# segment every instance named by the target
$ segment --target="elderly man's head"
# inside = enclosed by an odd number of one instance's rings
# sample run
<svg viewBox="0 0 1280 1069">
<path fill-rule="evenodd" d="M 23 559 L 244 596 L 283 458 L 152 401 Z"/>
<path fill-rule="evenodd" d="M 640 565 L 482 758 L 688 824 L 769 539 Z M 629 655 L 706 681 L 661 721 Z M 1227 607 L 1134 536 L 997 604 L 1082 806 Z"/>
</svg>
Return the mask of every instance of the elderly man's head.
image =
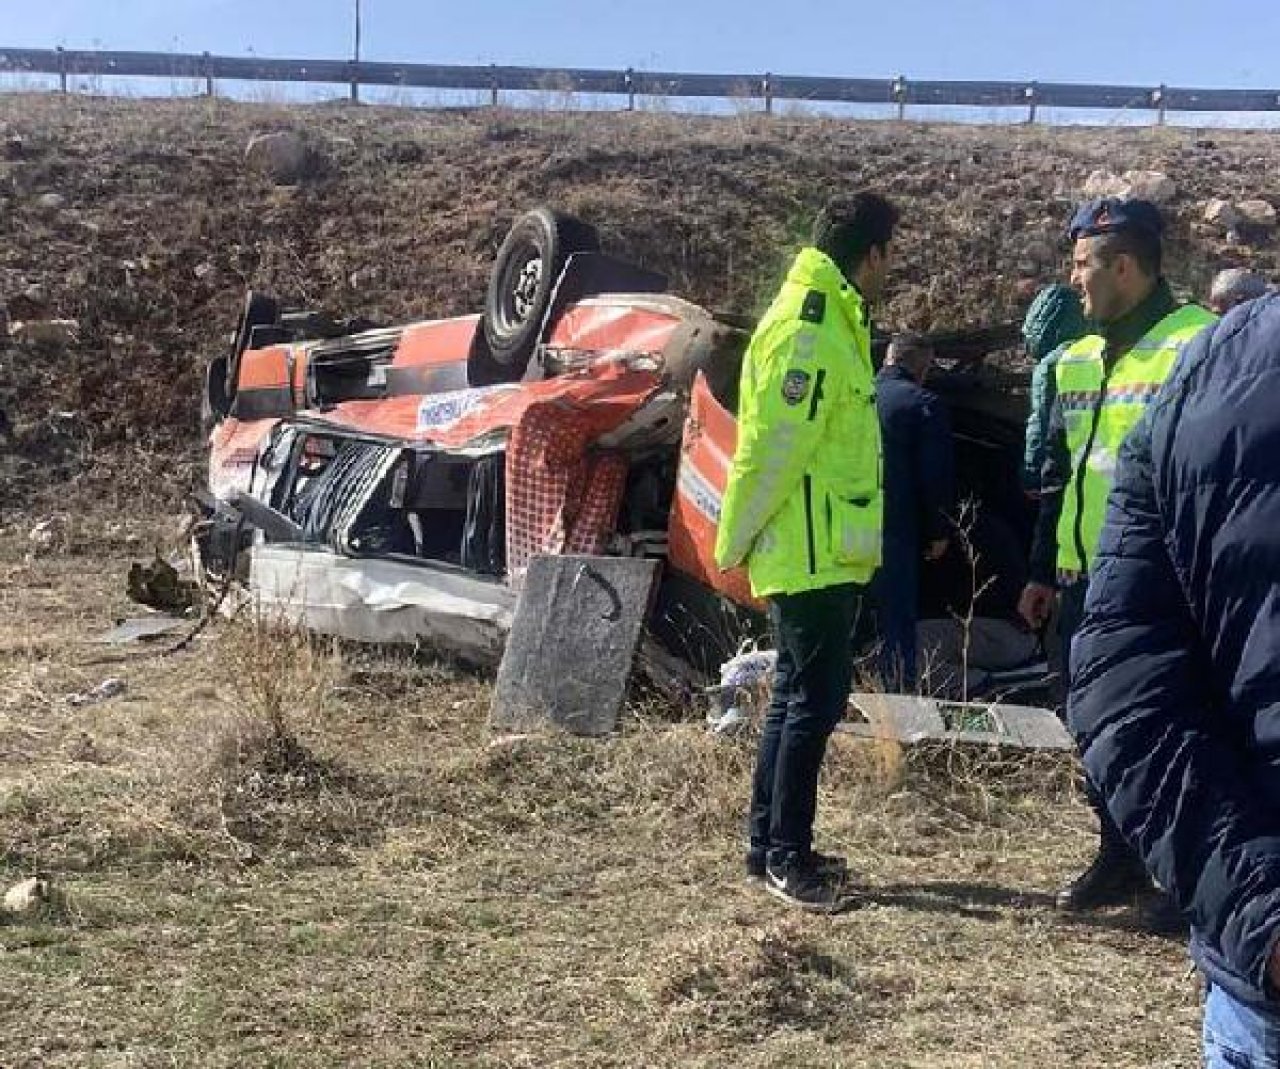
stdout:
<svg viewBox="0 0 1280 1069">
<path fill-rule="evenodd" d="M 1245 269 L 1233 268 L 1220 271 L 1213 280 L 1208 301 L 1211 310 L 1221 315 L 1238 305 L 1261 296 L 1269 290 L 1266 280 L 1259 275 Z"/>
<path fill-rule="evenodd" d="M 891 341 L 885 359 L 887 365 L 902 367 L 910 373 L 917 382 L 923 383 L 933 363 L 934 351 L 927 339 L 917 334 L 903 334 L 895 336 Z"/>
</svg>

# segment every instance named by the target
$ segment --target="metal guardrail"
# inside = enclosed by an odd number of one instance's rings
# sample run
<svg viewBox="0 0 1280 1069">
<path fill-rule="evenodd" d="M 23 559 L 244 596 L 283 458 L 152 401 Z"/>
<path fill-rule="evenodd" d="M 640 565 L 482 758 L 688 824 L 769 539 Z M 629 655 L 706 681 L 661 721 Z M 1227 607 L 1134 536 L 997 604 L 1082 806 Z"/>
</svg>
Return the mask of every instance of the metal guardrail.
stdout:
<svg viewBox="0 0 1280 1069">
<path fill-rule="evenodd" d="M 213 95 L 218 80 L 347 84 L 355 100 L 361 85 L 371 86 L 486 91 L 495 105 L 501 92 L 571 92 L 625 96 L 633 109 L 637 97 L 758 99 L 769 113 L 777 100 L 831 103 L 896 105 L 900 117 L 909 105 L 1028 109 L 1028 119 L 1034 122 L 1038 108 L 1152 110 L 1162 123 L 1167 112 L 1280 112 L 1280 90 L 1210 89 L 997 81 L 941 81 L 744 74 L 726 75 L 625 70 L 531 68 L 510 66 L 462 66 L 312 59 L 278 59 L 200 54 L 0 47 L 0 74 L 56 74 L 65 93 L 72 77 L 148 77 L 203 81 L 206 94 Z"/>
</svg>

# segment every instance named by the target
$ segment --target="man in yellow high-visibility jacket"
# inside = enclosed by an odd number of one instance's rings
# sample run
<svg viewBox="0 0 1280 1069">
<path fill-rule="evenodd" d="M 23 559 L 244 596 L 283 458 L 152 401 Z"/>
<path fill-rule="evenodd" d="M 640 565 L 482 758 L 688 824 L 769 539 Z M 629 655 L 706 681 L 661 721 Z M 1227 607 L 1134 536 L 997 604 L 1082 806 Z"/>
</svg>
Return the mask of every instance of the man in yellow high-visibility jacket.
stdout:
<svg viewBox="0 0 1280 1069">
<path fill-rule="evenodd" d="M 1019 608 L 1032 627 L 1044 625 L 1057 594 L 1058 628 L 1067 675 L 1071 669 L 1070 643 L 1081 621 L 1090 567 L 1096 552 L 1120 448 L 1169 374 L 1184 346 L 1216 317 L 1196 305 L 1179 306 L 1161 272 L 1163 222 L 1155 206 L 1146 201 L 1107 198 L 1082 205 L 1069 228 L 1074 243 L 1072 282 L 1083 294 L 1085 314 L 1100 330 L 1065 348 L 1054 369 L 1054 394 L 1038 518 L 1029 567 L 1030 578 Z M 1060 909 L 1086 909 L 1123 901 L 1151 885 L 1140 861 L 1090 787 L 1090 797 L 1100 821 L 1100 849 L 1091 865 L 1057 895 Z M 1157 898 L 1149 916 L 1162 928 L 1175 921 Z"/>
<path fill-rule="evenodd" d="M 844 713 L 852 683 L 853 635 L 866 586 L 880 562 L 883 512 L 879 429 L 875 402 L 868 305 L 883 293 L 898 211 L 880 196 L 864 193 L 828 204 L 815 223 L 812 245 L 799 252 L 781 289 L 754 333 L 742 369 L 736 446 L 717 531 L 716 560 L 723 569 L 746 563 L 754 594 L 766 599 L 777 656 L 772 698 L 762 734 L 751 800 L 749 875 L 763 878 L 770 893 L 803 908 L 826 911 L 839 903 L 844 874 L 843 862 L 815 853 L 812 844 L 818 777 L 829 735 Z"/>
</svg>

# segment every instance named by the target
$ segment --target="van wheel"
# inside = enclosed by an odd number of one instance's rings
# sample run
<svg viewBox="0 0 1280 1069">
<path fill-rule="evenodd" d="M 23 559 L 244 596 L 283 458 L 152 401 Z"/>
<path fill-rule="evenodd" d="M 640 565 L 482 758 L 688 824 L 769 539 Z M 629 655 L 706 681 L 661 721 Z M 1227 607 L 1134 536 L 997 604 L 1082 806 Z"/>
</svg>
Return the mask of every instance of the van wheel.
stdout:
<svg viewBox="0 0 1280 1069">
<path fill-rule="evenodd" d="M 570 254 L 600 249 L 597 230 L 583 222 L 541 207 L 523 215 L 511 228 L 498 251 L 488 288 L 482 320 L 484 348 L 481 359 L 501 367 L 502 382 L 520 379 L 533 353 L 558 278 Z"/>
</svg>

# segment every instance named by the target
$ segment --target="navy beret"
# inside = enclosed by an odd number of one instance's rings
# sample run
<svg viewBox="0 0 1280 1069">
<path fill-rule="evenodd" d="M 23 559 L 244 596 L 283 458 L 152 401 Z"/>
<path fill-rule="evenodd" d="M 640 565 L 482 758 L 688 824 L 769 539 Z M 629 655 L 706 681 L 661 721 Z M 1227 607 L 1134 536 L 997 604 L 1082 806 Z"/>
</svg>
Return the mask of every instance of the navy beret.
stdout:
<svg viewBox="0 0 1280 1069">
<path fill-rule="evenodd" d="M 1143 232 L 1159 238 L 1164 228 L 1164 222 L 1158 208 L 1147 200 L 1106 197 L 1083 203 L 1077 210 L 1069 226 L 1068 235 L 1072 240 L 1123 231 Z"/>
</svg>

